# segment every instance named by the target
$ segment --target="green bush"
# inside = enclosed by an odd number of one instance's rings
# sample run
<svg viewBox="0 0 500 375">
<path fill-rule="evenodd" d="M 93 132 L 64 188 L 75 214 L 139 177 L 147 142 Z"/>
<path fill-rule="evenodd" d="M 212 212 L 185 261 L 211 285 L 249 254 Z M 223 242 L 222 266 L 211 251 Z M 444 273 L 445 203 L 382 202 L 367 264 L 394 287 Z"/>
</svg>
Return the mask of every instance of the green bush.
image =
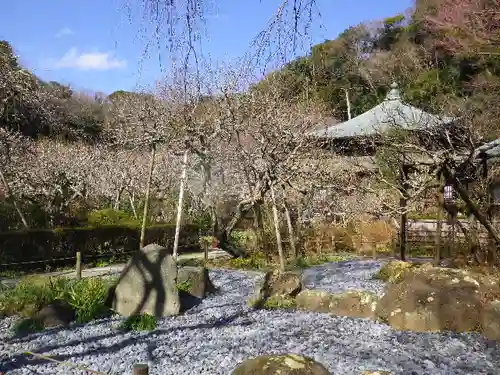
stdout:
<svg viewBox="0 0 500 375">
<path fill-rule="evenodd" d="M 108 310 L 105 305 L 108 292 L 108 287 L 104 281 L 100 278 L 96 278 L 92 277 L 83 279 L 82 280 L 70 283 L 67 298 L 70 305 L 74 308 L 76 316 L 77 322 L 81 323 L 85 323 L 102 316 L 106 314 Z"/>
<path fill-rule="evenodd" d="M 121 324 L 119 328 L 126 331 L 151 331 L 156 329 L 157 325 L 157 319 L 155 316 L 148 314 L 142 314 L 138 315 L 133 315 L 129 317 Z"/>
<path fill-rule="evenodd" d="M 236 258 L 230 259 L 230 266 L 237 269 L 260 269 L 265 268 L 268 264 L 265 254 L 258 252 L 253 252 L 249 257 L 241 258 Z"/>
<path fill-rule="evenodd" d="M 33 318 L 36 313 L 43 307 L 53 303 L 57 300 L 63 300 L 69 303 L 75 311 L 77 322 L 84 323 L 102 316 L 109 311 L 105 306 L 106 299 L 110 285 L 104 280 L 100 278 L 87 278 L 80 280 L 70 280 L 64 277 L 54 278 L 39 276 L 35 277 L 31 276 L 25 278 L 14 288 L 4 291 L 0 296 L 0 312 L 9 315 L 20 315 L 27 318 Z"/>
<path fill-rule="evenodd" d="M 230 241 L 235 247 L 243 249 L 249 251 L 253 251 L 257 250 L 257 239 L 254 231 L 250 230 L 239 230 L 231 232 Z"/>
<path fill-rule="evenodd" d="M 141 223 L 128 213 L 124 211 L 107 208 L 108 209 L 96 210 L 92 211 L 88 214 L 87 219 L 89 225 L 97 227 L 101 226 L 112 225 L 134 225 L 139 226 Z"/>
<path fill-rule="evenodd" d="M 119 257 L 126 257 L 132 252 L 139 249 L 140 227 L 131 225 L 108 225 L 99 227 L 43 229 L 24 230 L 12 232 L 6 232 L 0 233 L 0 264 L 32 262 L 21 266 L 13 264 L 12 268 L 27 270 L 38 270 L 44 267 L 44 262 L 49 263 L 54 267 L 73 266 L 75 261 L 76 252 L 82 252 L 83 262 L 89 262 L 98 258 L 103 260 L 103 255 Z M 156 243 L 166 246 L 173 243 L 175 232 L 175 225 L 167 224 L 149 226 L 146 231 L 146 243 Z M 181 235 L 179 243 L 179 253 L 194 252 L 200 252 L 199 237 L 199 227 L 192 225 L 184 225 L 181 229 Z"/>
<path fill-rule="evenodd" d="M 180 291 L 189 292 L 192 286 L 192 284 L 190 280 L 186 280 L 182 282 L 177 284 L 177 289 Z"/>
<path fill-rule="evenodd" d="M 44 328 L 42 322 L 36 319 L 32 318 L 23 318 L 25 319 L 18 320 L 15 324 L 13 328 L 13 330 L 16 336 L 20 336 L 33 333 L 39 332 L 43 330 Z"/>
</svg>

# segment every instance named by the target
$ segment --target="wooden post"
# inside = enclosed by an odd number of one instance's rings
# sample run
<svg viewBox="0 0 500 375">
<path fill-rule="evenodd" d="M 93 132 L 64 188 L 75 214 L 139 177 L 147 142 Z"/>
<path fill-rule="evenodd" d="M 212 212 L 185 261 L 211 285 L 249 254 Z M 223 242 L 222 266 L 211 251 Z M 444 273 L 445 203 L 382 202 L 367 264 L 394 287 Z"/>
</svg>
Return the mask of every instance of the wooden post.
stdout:
<svg viewBox="0 0 500 375">
<path fill-rule="evenodd" d="M 400 220 L 400 257 L 401 261 L 406 261 L 407 239 L 407 214 L 408 192 L 409 187 L 408 180 L 408 167 L 403 161 L 400 172 L 400 180 L 401 185 L 400 190 L 401 193 L 400 204 L 401 215 Z"/>
<path fill-rule="evenodd" d="M 149 366 L 146 364 L 135 364 L 133 367 L 133 375 L 149 375 Z"/>
<path fill-rule="evenodd" d="M 81 252 L 79 251 L 77 252 L 76 253 L 76 280 L 81 280 L 82 276 L 82 267 Z"/>
<path fill-rule="evenodd" d="M 208 241 L 203 241 L 204 251 L 204 257 L 205 267 L 208 262 L 208 254 L 209 250 L 208 252 L 209 245 Z"/>
</svg>

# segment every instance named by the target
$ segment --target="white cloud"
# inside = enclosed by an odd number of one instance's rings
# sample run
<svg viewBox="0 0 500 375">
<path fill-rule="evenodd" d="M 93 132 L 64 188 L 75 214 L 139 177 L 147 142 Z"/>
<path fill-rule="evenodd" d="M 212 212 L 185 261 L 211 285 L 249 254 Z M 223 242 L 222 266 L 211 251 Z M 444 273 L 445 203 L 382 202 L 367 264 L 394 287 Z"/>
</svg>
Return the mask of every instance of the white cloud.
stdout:
<svg viewBox="0 0 500 375">
<path fill-rule="evenodd" d="M 72 48 L 59 59 L 54 62 L 53 66 L 58 69 L 62 69 L 66 68 L 84 70 L 108 70 L 122 68 L 126 66 L 126 60 L 115 58 L 111 52 L 98 52 L 80 53 L 76 48 Z"/>
<path fill-rule="evenodd" d="M 74 31 L 67 27 L 63 28 L 56 33 L 56 38 L 61 38 L 67 36 L 73 35 L 75 34 Z"/>
</svg>

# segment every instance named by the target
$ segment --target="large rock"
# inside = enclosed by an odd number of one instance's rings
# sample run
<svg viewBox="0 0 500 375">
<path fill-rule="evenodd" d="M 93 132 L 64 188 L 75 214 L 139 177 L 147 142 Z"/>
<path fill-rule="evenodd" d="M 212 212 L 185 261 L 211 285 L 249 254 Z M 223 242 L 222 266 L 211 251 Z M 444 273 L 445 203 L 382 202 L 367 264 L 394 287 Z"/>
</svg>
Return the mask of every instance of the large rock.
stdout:
<svg viewBox="0 0 500 375">
<path fill-rule="evenodd" d="M 208 295 L 217 291 L 210 279 L 208 269 L 204 267 L 184 266 L 186 267 L 179 268 L 178 273 L 177 280 L 177 284 L 180 289 L 190 294 L 195 297 L 202 299 Z"/>
<path fill-rule="evenodd" d="M 500 300 L 494 300 L 485 304 L 482 312 L 481 321 L 482 331 L 485 337 L 492 340 L 500 340 Z"/>
<path fill-rule="evenodd" d="M 321 364 L 310 358 L 294 354 L 284 354 L 282 355 L 270 355 L 257 357 L 247 360 L 239 365 L 232 373 L 232 375 L 317 375 L 331 375 L 329 371 Z"/>
<path fill-rule="evenodd" d="M 170 249 L 152 243 L 132 255 L 111 294 L 111 305 L 116 312 L 124 316 L 128 316 L 146 313 L 159 317 L 179 314 L 181 305 L 175 278 L 177 271 L 177 266 Z"/>
<path fill-rule="evenodd" d="M 392 373 L 387 371 L 379 370 L 366 370 L 362 372 L 361 375 L 392 375 Z"/>
<path fill-rule="evenodd" d="M 497 278 L 462 270 L 426 266 L 413 269 L 407 273 L 399 283 L 390 283 L 386 285 L 385 293 L 377 305 L 376 315 L 381 320 L 400 330 L 410 330 L 420 332 L 429 332 L 446 330 L 459 332 L 482 331 L 483 320 L 487 320 L 488 313 L 483 315 L 483 311 L 488 302 L 500 297 L 500 286 Z"/>
<path fill-rule="evenodd" d="M 70 304 L 63 300 L 56 300 L 55 302 L 46 306 L 41 308 L 35 315 L 35 319 L 41 323 L 45 328 L 49 328 L 58 326 L 63 325 L 67 325 L 72 322 L 75 318 L 75 312 L 73 308 Z"/>
<path fill-rule="evenodd" d="M 329 313 L 334 315 L 361 318 L 374 318 L 378 297 L 373 293 L 366 291 L 351 290 L 340 293 L 333 294 L 322 290 L 303 290 L 296 296 L 296 303 L 297 307 L 303 310 L 318 312 Z"/>
<path fill-rule="evenodd" d="M 302 289 L 302 272 L 284 272 L 277 270 L 273 271 L 269 271 L 265 274 L 263 282 L 258 287 L 254 296 L 250 301 L 250 305 L 251 305 L 257 308 L 262 308 L 267 300 L 271 298 L 276 301 L 280 299 L 287 300 L 292 299 L 296 297 Z"/>
</svg>

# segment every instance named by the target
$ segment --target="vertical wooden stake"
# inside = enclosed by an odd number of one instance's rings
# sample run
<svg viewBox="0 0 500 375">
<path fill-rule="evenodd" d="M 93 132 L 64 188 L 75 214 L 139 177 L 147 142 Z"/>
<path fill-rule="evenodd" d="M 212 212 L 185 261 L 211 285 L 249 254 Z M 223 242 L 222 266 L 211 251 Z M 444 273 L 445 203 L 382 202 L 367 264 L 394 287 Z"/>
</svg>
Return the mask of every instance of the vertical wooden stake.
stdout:
<svg viewBox="0 0 500 375">
<path fill-rule="evenodd" d="M 135 364 L 133 367 L 133 375 L 149 375 L 149 366 L 146 364 Z"/>
<path fill-rule="evenodd" d="M 204 256 L 205 266 L 207 265 L 208 261 L 208 253 L 209 243 L 206 241 L 203 242 L 204 250 Z"/>
<path fill-rule="evenodd" d="M 76 280 L 81 280 L 82 276 L 82 267 L 81 252 L 79 251 L 77 252 L 76 253 Z"/>
</svg>

